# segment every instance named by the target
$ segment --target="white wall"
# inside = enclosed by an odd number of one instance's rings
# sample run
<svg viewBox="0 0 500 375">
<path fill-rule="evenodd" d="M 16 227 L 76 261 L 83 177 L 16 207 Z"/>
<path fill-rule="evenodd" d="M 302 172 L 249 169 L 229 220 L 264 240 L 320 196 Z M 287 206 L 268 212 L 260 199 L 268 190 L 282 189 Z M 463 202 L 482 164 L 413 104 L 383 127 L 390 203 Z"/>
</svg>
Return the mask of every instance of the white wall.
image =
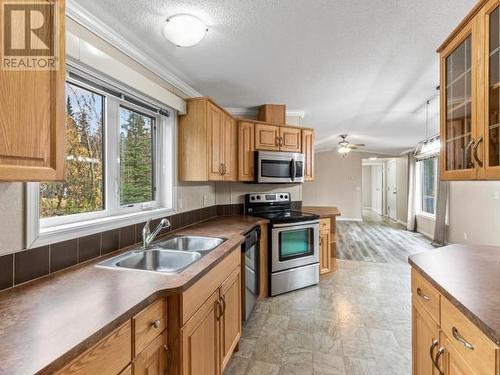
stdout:
<svg viewBox="0 0 500 375">
<path fill-rule="evenodd" d="M 335 150 L 321 152 L 315 153 L 315 182 L 304 183 L 302 187 L 303 205 L 336 206 L 342 213 L 341 219 L 347 219 L 362 220 L 362 159 L 372 157 L 385 157 L 387 156 L 362 152 L 353 152 L 344 158 Z"/>
</svg>

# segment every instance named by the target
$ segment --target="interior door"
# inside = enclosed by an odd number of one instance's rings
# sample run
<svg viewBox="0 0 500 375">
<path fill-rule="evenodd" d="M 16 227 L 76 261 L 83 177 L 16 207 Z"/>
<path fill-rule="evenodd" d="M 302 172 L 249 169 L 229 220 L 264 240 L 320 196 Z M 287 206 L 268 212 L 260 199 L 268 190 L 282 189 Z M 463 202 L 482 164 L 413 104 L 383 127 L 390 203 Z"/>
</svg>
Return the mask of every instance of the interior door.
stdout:
<svg viewBox="0 0 500 375">
<path fill-rule="evenodd" d="M 372 207 L 373 211 L 374 211 L 380 215 L 383 215 L 383 209 L 382 211 L 383 203 L 383 165 L 373 165 L 372 168 Z"/>
<path fill-rule="evenodd" d="M 223 140 L 224 138 L 224 121 L 222 111 L 211 103 L 207 103 L 207 121 L 208 143 L 209 156 L 208 175 L 208 180 L 223 180 L 222 167 L 224 156 Z"/>
<path fill-rule="evenodd" d="M 387 214 L 391 219 L 396 220 L 397 218 L 397 164 L 396 160 L 389 160 L 387 163 Z"/>
</svg>

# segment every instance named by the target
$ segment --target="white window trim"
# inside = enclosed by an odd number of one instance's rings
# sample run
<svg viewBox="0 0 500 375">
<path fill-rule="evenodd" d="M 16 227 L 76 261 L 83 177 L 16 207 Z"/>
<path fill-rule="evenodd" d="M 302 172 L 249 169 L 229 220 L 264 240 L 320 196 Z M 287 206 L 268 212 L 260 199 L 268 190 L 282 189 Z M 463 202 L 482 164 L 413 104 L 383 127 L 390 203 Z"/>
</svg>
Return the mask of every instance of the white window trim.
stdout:
<svg viewBox="0 0 500 375">
<path fill-rule="evenodd" d="M 435 221 L 436 215 L 426 212 L 422 210 L 422 193 L 423 195 L 422 186 L 422 173 L 423 161 L 417 161 L 416 176 L 417 185 L 417 189 L 415 198 L 417 203 L 416 204 L 416 215 L 427 219 Z M 436 190 L 437 186 L 438 181 L 436 181 Z M 437 178 L 437 172 L 436 174 L 436 180 Z M 436 167 L 439 168 L 439 165 Z"/>
<path fill-rule="evenodd" d="M 170 215 L 176 212 L 174 204 L 175 200 L 176 147 L 176 125 L 177 118 L 175 110 L 171 110 L 170 116 L 157 116 L 156 162 L 161 159 L 162 163 L 155 162 L 156 189 L 156 201 L 136 205 L 129 210 L 120 208 L 120 214 L 108 209 L 98 212 L 71 215 L 70 221 L 63 217 L 51 218 L 51 226 L 44 226 L 39 217 L 40 204 L 39 199 L 39 182 L 27 183 L 26 194 L 26 248 L 33 248 L 119 228 L 143 222 L 149 219 L 155 219 Z M 116 183 L 117 168 L 111 168 L 107 166 L 106 170 L 105 184 Z M 123 106 L 148 114 L 148 111 L 124 101 Z M 105 196 L 105 202 L 111 202 L 117 199 Z M 108 195 L 111 189 L 105 188 L 105 194 Z M 107 155 L 109 142 L 105 146 Z M 118 188 L 114 190 L 119 194 Z M 109 165 L 117 165 L 115 162 Z"/>
</svg>

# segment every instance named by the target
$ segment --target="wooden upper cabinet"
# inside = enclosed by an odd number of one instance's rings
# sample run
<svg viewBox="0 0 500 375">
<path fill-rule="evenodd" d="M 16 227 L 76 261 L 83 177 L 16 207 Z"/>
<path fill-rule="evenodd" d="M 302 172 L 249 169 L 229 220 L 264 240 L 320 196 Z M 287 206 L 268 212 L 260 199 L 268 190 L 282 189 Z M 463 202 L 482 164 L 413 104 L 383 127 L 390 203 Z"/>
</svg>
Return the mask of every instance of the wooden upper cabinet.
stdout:
<svg viewBox="0 0 500 375">
<path fill-rule="evenodd" d="M 301 133 L 301 129 L 296 127 L 280 127 L 280 151 L 295 152 L 300 153 L 302 149 L 301 142 L 302 144 Z"/>
<path fill-rule="evenodd" d="M 305 157 L 304 180 L 307 181 L 314 181 L 314 149 L 315 135 L 314 130 L 310 129 L 302 129 L 302 152 L 304 153 Z"/>
<path fill-rule="evenodd" d="M 266 104 L 259 107 L 258 116 L 258 120 L 265 122 L 284 125 L 286 122 L 286 105 Z"/>
<path fill-rule="evenodd" d="M 486 179 L 495 180 L 500 179 L 500 119 L 499 115 L 500 105 L 500 80 L 499 71 L 500 57 L 499 22 L 500 16 L 498 0 L 480 2 L 439 49 L 441 65 L 440 94 L 441 122 L 441 180 L 467 180 Z"/>
<path fill-rule="evenodd" d="M 278 125 L 274 125 L 261 123 L 255 123 L 255 150 L 276 151 L 280 150 L 279 140 L 280 134 L 280 128 Z"/>
<path fill-rule="evenodd" d="M 222 180 L 235 181 L 237 177 L 237 128 L 236 121 L 227 113 L 207 98 L 195 98 L 187 101 L 187 114 L 179 116 L 178 154 L 179 176 L 179 181 L 215 181 Z"/>
<path fill-rule="evenodd" d="M 255 159 L 254 155 L 255 147 L 255 136 L 254 123 L 241 121 L 238 126 L 238 181 L 254 181 L 255 177 L 254 172 L 254 167 Z"/>
<path fill-rule="evenodd" d="M 42 13 L 48 12 L 47 22 L 49 26 L 46 29 L 49 35 L 39 35 L 39 40 L 44 40 L 54 35 L 54 49 L 57 60 L 56 70 L 14 70 L 1 66 L 0 71 L 0 131 L 0 181 L 39 181 L 60 180 L 64 179 L 65 100 L 65 0 L 46 2 L 54 8 L 43 8 Z M 2 64 L 7 64 L 8 57 L 6 53 L 2 58 Z M 0 6 L 4 6 L 7 0 L 0 0 Z M 58 23 L 51 22 L 56 18 Z"/>
<path fill-rule="evenodd" d="M 237 149 L 238 143 L 238 133 L 237 124 L 236 120 L 229 116 L 225 114 L 224 117 L 224 130 L 222 147 L 224 151 L 223 152 L 223 179 L 227 181 L 236 181 L 238 176 L 238 160 L 237 162 L 238 153 Z"/>
<path fill-rule="evenodd" d="M 208 167 L 208 180 L 223 180 L 223 173 L 224 147 L 225 124 L 223 112 L 208 101 L 207 106 L 208 119 L 207 128 L 208 134 L 207 145 L 209 158 Z"/>
</svg>

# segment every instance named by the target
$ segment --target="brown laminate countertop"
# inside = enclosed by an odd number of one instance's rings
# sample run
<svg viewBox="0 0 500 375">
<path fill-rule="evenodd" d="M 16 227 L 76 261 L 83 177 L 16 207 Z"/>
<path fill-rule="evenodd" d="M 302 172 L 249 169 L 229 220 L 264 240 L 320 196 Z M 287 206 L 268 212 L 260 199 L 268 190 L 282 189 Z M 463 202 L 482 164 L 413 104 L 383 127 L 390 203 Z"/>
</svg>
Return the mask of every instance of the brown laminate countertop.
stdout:
<svg viewBox="0 0 500 375">
<path fill-rule="evenodd" d="M 455 245 L 445 247 L 416 254 L 409 257 L 409 263 L 440 292 L 447 298 L 483 332 L 487 336 L 495 343 L 500 346 L 500 247 Z"/>
<path fill-rule="evenodd" d="M 186 289 L 211 269 L 243 242 L 243 234 L 268 220 L 247 216 L 218 217 L 171 233 L 222 237 L 227 238 L 225 242 L 180 273 L 175 275 L 119 269 L 110 269 L 95 267 L 104 257 L 91 262 L 0 293 L 0 368 L 0 374 L 20 374 L 51 373 L 84 351 L 159 297 L 178 293 Z"/>
<path fill-rule="evenodd" d="M 326 218 L 340 216 L 341 214 L 337 207 L 329 206 L 302 206 L 301 211 L 311 213 L 318 215 L 322 218 Z"/>
</svg>

